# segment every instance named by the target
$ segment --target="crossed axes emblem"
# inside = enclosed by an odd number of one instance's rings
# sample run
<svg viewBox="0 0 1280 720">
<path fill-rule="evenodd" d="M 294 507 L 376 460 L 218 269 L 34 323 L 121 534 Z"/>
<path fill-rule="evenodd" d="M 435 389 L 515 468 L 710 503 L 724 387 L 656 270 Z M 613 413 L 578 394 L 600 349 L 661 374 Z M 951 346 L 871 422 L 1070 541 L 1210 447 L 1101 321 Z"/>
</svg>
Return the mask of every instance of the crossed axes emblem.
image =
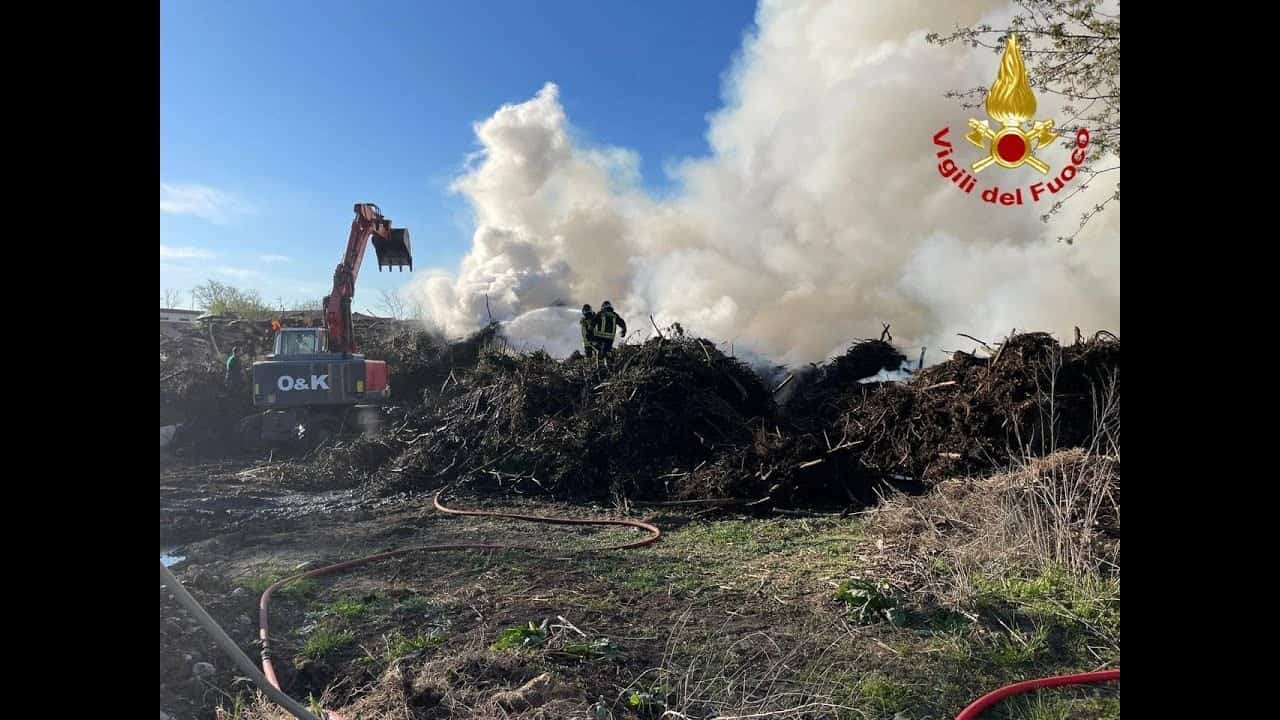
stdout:
<svg viewBox="0 0 1280 720">
<path fill-rule="evenodd" d="M 990 153 L 972 164 L 972 170 L 977 173 L 994 163 L 1006 168 L 1016 168 L 1025 163 L 1043 174 L 1047 174 L 1050 166 L 1034 156 L 1035 151 L 1046 146 L 1059 136 L 1053 132 L 1053 120 L 1034 122 L 1030 131 L 1025 131 L 1016 125 L 1007 125 L 997 131 L 991 129 L 987 121 L 971 119 L 967 123 L 971 130 L 965 137 L 970 143 Z"/>
</svg>

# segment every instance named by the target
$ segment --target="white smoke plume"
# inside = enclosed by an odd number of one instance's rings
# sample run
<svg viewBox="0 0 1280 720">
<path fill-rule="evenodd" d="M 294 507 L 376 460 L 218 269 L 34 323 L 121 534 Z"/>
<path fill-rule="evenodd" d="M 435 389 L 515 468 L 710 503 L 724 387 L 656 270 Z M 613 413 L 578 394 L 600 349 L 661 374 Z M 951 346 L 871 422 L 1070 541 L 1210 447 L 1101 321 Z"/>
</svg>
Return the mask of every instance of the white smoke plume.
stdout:
<svg viewBox="0 0 1280 720">
<path fill-rule="evenodd" d="M 816 362 L 840 351 L 853 338 L 877 336 L 886 321 L 900 347 L 930 347 L 928 363 L 942 358 L 940 351 L 973 347 L 956 332 L 996 340 L 1013 330 L 1047 330 L 1069 340 L 1073 327 L 1119 331 L 1119 204 L 1093 220 L 1070 246 L 1055 240 L 1073 230 L 1080 215 L 1068 211 L 1048 225 L 1039 221 L 1051 200 L 1012 208 L 985 203 L 940 177 L 932 136 L 945 125 L 964 167 L 981 155 L 963 140 L 967 117 L 986 117 L 944 97 L 945 91 L 992 84 L 1000 57 L 986 50 L 926 44 L 925 33 L 983 21 L 996 25 L 1014 13 L 1011 3 L 976 0 L 948 3 L 815 0 L 787 3 L 762 0 L 756 23 L 726 79 L 724 108 L 709 121 L 710 157 L 686 160 L 675 169 L 678 190 L 670 198 L 651 198 L 639 183 L 639 157 L 625 149 L 576 146 L 555 84 L 549 83 L 527 102 L 503 107 L 475 128 L 482 150 L 454 187 L 470 201 L 476 224 L 472 247 L 455 276 L 418 277 L 408 291 L 449 334 L 468 333 L 492 317 L 509 322 L 505 333 L 525 349 L 541 345 L 560 356 L 577 346 L 576 308 L 611 299 L 636 339 L 648 336 L 650 312 L 661 326 L 677 321 L 689 331 L 785 363 Z M 1025 167 L 1014 172 L 993 167 L 978 176 L 978 186 L 1026 187 L 1045 178 Z M 1100 180 L 1071 202 L 1085 209 L 1109 195 L 1114 185 Z M 1054 99 L 1041 93 L 1036 117 L 1065 119 Z M 1056 146 L 1041 153 L 1057 173 L 1069 154 Z"/>
</svg>

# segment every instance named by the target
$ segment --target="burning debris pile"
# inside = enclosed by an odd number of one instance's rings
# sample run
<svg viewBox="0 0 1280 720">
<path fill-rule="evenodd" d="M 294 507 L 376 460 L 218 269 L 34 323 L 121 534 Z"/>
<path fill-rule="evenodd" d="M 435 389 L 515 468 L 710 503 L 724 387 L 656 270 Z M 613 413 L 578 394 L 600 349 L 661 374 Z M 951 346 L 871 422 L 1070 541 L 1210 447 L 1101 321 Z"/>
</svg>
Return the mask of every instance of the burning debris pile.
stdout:
<svg viewBox="0 0 1280 720">
<path fill-rule="evenodd" d="M 1013 459 L 1088 445 L 1103 420 L 1118 437 L 1120 340 L 1105 331 L 1063 347 L 1045 333 L 1015 334 L 985 356 L 958 351 L 950 360 L 912 374 L 908 383 L 875 380 L 910 367 L 908 359 L 886 340 L 860 340 L 829 362 L 798 371 L 772 389 L 744 363 L 721 352 L 712 341 L 686 335 L 677 327 L 642 344 L 618 346 L 605 362 L 575 354 L 562 362 L 542 352 L 509 352 L 496 325 L 453 344 L 423 331 L 367 332 L 361 337 L 365 353 L 389 362 L 397 405 L 389 410 L 382 434 L 337 443 L 290 465 L 288 474 L 314 476 L 326 486 L 360 485 L 376 495 L 429 491 L 455 481 L 479 488 L 566 498 L 723 499 L 766 507 L 820 503 L 869 504 L 885 483 L 910 491 L 942 480 L 1008 467 Z M 162 342 L 162 416 L 178 407 L 215 418 L 250 412 L 246 400 L 226 398 L 218 358 L 193 335 L 178 351 Z M 253 337 L 239 330 L 242 347 L 258 348 Z M 226 345 L 216 332 L 207 344 Z"/>
<path fill-rule="evenodd" d="M 752 421 L 769 416 L 771 405 L 767 388 L 746 365 L 719 352 L 711 342 L 678 335 L 619 348 L 604 362 L 579 356 L 560 362 L 541 352 L 524 355 L 485 352 L 474 370 L 437 404 L 417 409 L 396 433 L 405 451 L 381 477 L 382 492 L 428 489 L 455 479 L 489 487 L 566 496 L 590 496 L 610 493 L 630 497 L 662 496 L 664 480 L 675 468 L 701 465 L 750 442 Z"/>
<path fill-rule="evenodd" d="M 860 463 L 873 474 L 906 476 L 928 482 L 1006 467 L 1014 457 L 1047 455 L 1055 450 L 1088 446 L 1103 421 L 1115 426 L 1107 428 L 1118 438 L 1120 339 L 1104 331 L 1063 348 L 1047 333 L 1027 333 L 1011 337 L 988 358 L 957 351 L 951 360 L 923 370 L 910 384 L 887 384 L 850 407 L 839 423 L 842 431 L 863 441 L 859 449 Z"/>
<path fill-rule="evenodd" d="M 914 490 L 942 479 L 1006 467 L 1013 458 L 1088 444 L 1102 415 L 1118 427 L 1119 340 L 1105 332 L 1063 348 L 1046 333 L 1015 335 L 986 358 L 963 352 L 905 382 L 865 382 L 885 370 L 900 370 L 908 360 L 889 343 L 878 340 L 856 341 L 844 354 L 787 382 L 793 386 L 784 402 L 742 363 L 719 352 L 710 341 L 677 335 L 617 349 L 605 366 L 579 356 L 560 363 L 544 354 L 482 353 L 474 371 L 459 378 L 436 402 L 412 409 L 385 442 L 399 447 L 399 455 L 371 475 L 370 489 L 381 494 L 433 489 L 454 481 L 483 488 L 566 497 L 623 496 L 636 499 L 729 499 L 766 506 L 818 503 L 871 503 L 884 483 Z"/>
<path fill-rule="evenodd" d="M 862 340 L 851 344 L 846 351 L 826 364 L 811 366 L 796 377 L 789 377 L 780 388 L 776 398 L 781 406 L 780 410 L 797 429 L 809 432 L 819 432 L 847 411 L 850 403 L 863 397 L 876 386 L 865 382 L 883 371 L 899 370 L 906 362 L 906 357 L 891 344 L 882 340 Z"/>
</svg>

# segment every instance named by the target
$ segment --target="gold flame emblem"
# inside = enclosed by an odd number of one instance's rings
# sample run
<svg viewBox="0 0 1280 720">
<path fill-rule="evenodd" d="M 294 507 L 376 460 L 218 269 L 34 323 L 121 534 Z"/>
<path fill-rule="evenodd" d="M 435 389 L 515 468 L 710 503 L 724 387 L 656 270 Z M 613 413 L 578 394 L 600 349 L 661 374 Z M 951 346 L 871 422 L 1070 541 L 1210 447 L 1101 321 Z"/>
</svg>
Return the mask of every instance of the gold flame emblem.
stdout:
<svg viewBox="0 0 1280 720">
<path fill-rule="evenodd" d="M 994 131 L 985 120 L 969 119 L 968 126 L 972 129 L 965 139 L 989 153 L 971 166 L 974 172 L 980 172 L 993 163 L 1011 169 L 1027 164 L 1043 174 L 1048 174 L 1049 166 L 1034 155 L 1037 150 L 1046 146 L 1059 136 L 1053 132 L 1053 120 L 1031 122 L 1037 106 L 1015 33 L 1011 34 L 1007 40 L 997 77 L 986 99 L 986 109 L 989 116 L 1003 126 Z"/>
</svg>

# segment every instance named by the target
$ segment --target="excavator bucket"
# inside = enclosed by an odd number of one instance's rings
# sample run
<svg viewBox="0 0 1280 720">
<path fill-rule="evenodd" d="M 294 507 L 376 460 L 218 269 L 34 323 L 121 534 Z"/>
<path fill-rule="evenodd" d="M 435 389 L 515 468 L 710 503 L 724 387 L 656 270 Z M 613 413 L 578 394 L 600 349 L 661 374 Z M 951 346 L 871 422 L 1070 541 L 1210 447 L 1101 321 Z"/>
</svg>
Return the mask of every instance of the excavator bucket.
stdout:
<svg viewBox="0 0 1280 720">
<path fill-rule="evenodd" d="M 412 273 L 412 258 L 409 231 L 405 228 L 392 228 L 387 240 L 375 235 L 372 240 L 378 261 L 379 271 L 384 267 L 390 268 L 397 267 L 402 270 L 407 266 Z"/>
</svg>

